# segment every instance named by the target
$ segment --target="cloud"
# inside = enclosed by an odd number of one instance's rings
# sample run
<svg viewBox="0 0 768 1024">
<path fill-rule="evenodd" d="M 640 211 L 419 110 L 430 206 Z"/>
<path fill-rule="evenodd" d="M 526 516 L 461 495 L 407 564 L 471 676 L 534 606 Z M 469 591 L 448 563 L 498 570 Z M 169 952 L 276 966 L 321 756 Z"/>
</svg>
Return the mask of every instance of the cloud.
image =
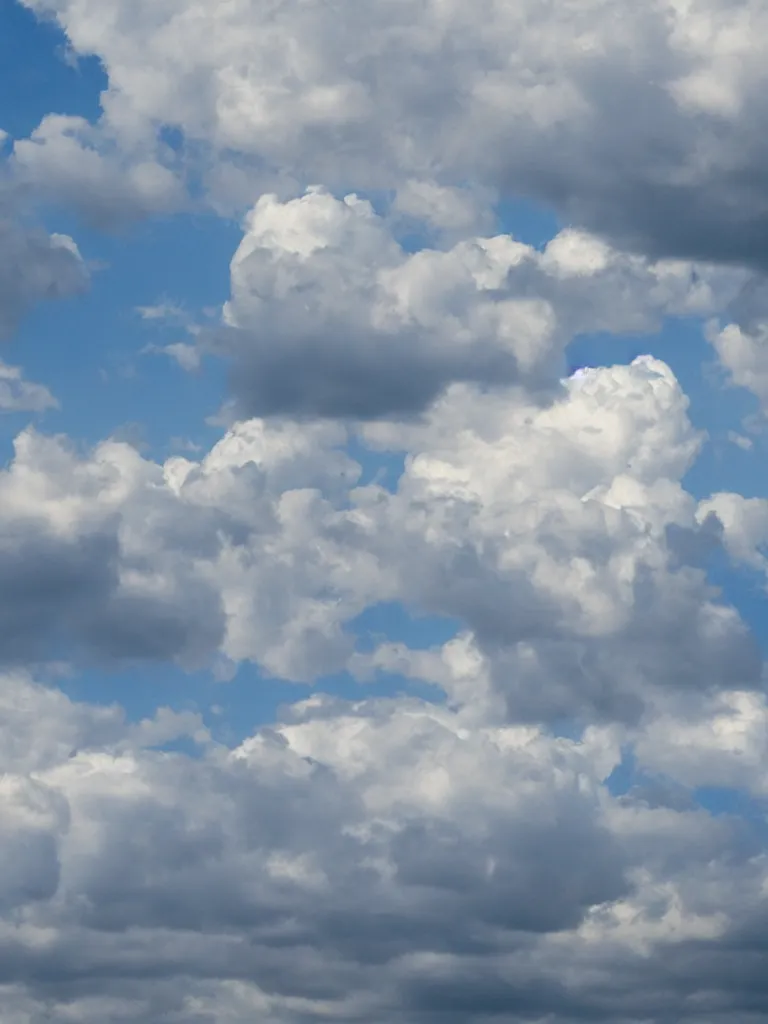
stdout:
<svg viewBox="0 0 768 1024">
<path fill-rule="evenodd" d="M 481 231 L 489 232 L 494 227 L 493 205 L 494 193 L 477 188 L 441 186 L 429 181 L 409 180 L 397 189 L 391 206 L 390 215 L 401 232 L 410 228 L 420 232 L 431 230 L 437 238 L 444 243 L 456 242 Z"/>
<path fill-rule="evenodd" d="M 34 382 L 26 381 L 20 368 L 6 364 L 0 361 L 0 410 L 7 412 L 18 412 L 23 411 L 42 412 L 50 408 L 56 408 L 58 404 L 57 400 L 45 386 Z"/>
<path fill-rule="evenodd" d="M 763 411 L 768 407 L 768 324 L 761 324 L 752 331 L 745 330 L 736 323 L 729 323 L 723 326 L 712 322 L 708 332 L 709 338 L 716 350 L 723 368 L 728 372 L 731 382 L 752 392 L 757 398 Z"/>
<path fill-rule="evenodd" d="M 760 127 L 764 118 L 765 12 L 757 0 L 710 0 L 667 6 L 639 5 L 628 0 L 604 0 L 596 5 L 560 4 L 555 14 L 534 0 L 512 6 L 486 2 L 481 10 L 433 4 L 395 5 L 379 0 L 362 10 L 353 0 L 331 7 L 297 2 L 219 5 L 209 1 L 182 5 L 146 0 L 24 0 L 35 13 L 55 15 L 77 53 L 98 55 L 110 79 L 102 100 L 107 131 L 129 141 L 151 138 L 160 124 L 177 127 L 192 144 L 209 148 L 208 162 L 216 171 L 219 155 L 251 165 L 253 178 L 270 181 L 278 174 L 305 184 L 320 180 L 333 189 L 399 189 L 412 180 L 440 188 L 462 186 L 466 181 L 552 203 L 569 219 L 645 253 L 766 266 L 766 154 Z"/>
<path fill-rule="evenodd" d="M 714 599 L 705 570 L 707 551 L 719 544 L 719 527 L 708 506 L 701 511 L 679 483 L 697 453 L 699 439 L 686 416 L 687 400 L 667 365 L 645 356 L 629 365 L 583 371 L 567 380 L 564 397 L 549 407 L 511 403 L 505 395 L 481 397 L 469 386 L 456 386 L 432 409 L 423 424 L 371 424 L 364 429 L 370 444 L 409 452 L 405 471 L 394 495 L 374 486 L 357 492 L 356 504 L 389 574 L 383 599 L 404 601 L 419 611 L 459 620 L 468 632 L 430 656 L 383 647 L 369 668 L 400 671 L 441 684 L 456 701 L 488 701 L 487 713 L 549 721 L 576 715 L 631 721 L 668 694 L 691 695 L 760 682 L 760 658 L 753 639 L 734 609 Z M 354 661 L 356 672 L 367 672 L 365 655 Z"/>
<path fill-rule="evenodd" d="M 612 798 L 602 782 L 622 755 L 611 730 L 589 729 L 578 739 L 557 738 L 534 727 L 475 726 L 462 714 L 408 699 L 344 703 L 319 695 L 286 710 L 282 718 L 230 750 L 204 737 L 199 757 L 159 751 L 170 713 L 133 727 L 116 710 L 80 705 L 20 675 L 2 677 L 3 875 L 0 890 L 3 1006 L 24 1021 L 47 1010 L 59 1019 L 94 1023 L 104 1015 L 138 1024 L 156 1019 L 243 1022 L 258 1018 L 288 1024 L 327 1017 L 355 1021 L 400 1018 L 485 1021 L 501 1014 L 520 1022 L 543 1015 L 561 1024 L 577 1019 L 702 1019 L 701 1006 L 711 1005 L 739 1020 L 744 988 L 730 966 L 735 937 L 754 921 L 754 897 L 765 882 L 765 864 L 742 849 L 732 824 L 695 810 L 654 806 L 635 796 Z M 175 728 L 199 734 L 195 716 Z"/>
<path fill-rule="evenodd" d="M 274 196 L 263 196 L 245 220 L 246 232 L 231 264 L 231 297 L 224 310 L 225 328 L 220 332 L 201 331 L 199 345 L 229 359 L 236 416 L 277 415 L 373 418 L 420 413 L 454 381 L 472 381 L 488 385 L 516 384 L 544 398 L 557 393 L 567 342 L 584 331 L 643 332 L 656 330 L 668 315 L 700 315 L 720 308 L 738 289 L 740 277 L 674 260 L 654 263 L 616 251 L 589 235 L 572 229 L 559 233 L 541 253 L 507 235 L 467 238 L 449 248 L 405 252 L 394 239 L 388 220 L 376 215 L 369 203 L 351 195 L 340 201 L 321 189 L 310 189 L 303 197 L 282 203 Z"/>
<path fill-rule="evenodd" d="M 768 570 L 768 561 L 764 553 L 764 548 L 768 538 L 768 500 L 760 498 L 746 498 L 740 494 L 722 492 L 715 494 L 700 503 L 697 517 L 701 522 L 708 516 L 715 515 L 722 525 L 724 546 L 734 562 L 762 571 Z"/>
<path fill-rule="evenodd" d="M 144 458 L 128 444 L 112 440 L 81 456 L 64 440 L 26 431 L 16 439 L 14 460 L 0 475 L 0 576 L 0 662 L 23 663 L 70 657 L 109 662 L 140 659 L 178 659 L 183 664 L 207 664 L 220 649 L 230 658 L 257 660 L 278 674 L 306 678 L 343 663 L 352 640 L 341 633 L 341 622 L 361 610 L 361 583 L 333 588 L 334 575 L 344 582 L 348 570 L 343 547 L 330 528 L 340 516 L 329 499 L 345 495 L 359 468 L 335 447 L 345 438 L 334 427 L 305 431 L 289 424 L 270 428 L 258 422 L 236 426 L 200 463 L 176 457 L 162 466 Z M 285 571 L 296 560 L 295 572 Z"/>
<path fill-rule="evenodd" d="M 162 567 L 131 559 L 121 535 L 120 511 L 114 500 L 135 471 L 135 485 L 150 485 L 129 446 L 116 444 L 102 448 L 90 464 L 80 459 L 60 441 L 27 432 L 16 439 L 16 458 L 0 476 L 0 490 L 3 496 L 0 613 L 0 657 L 5 662 L 25 663 L 64 657 L 85 647 L 86 658 L 181 657 L 204 651 L 221 630 L 221 614 L 215 599 L 189 566 L 176 578 L 162 575 Z"/>
<path fill-rule="evenodd" d="M 114 228 L 132 220 L 174 209 L 183 202 L 183 186 L 172 170 L 160 163 L 153 152 L 122 154 L 114 141 L 80 117 L 48 114 L 28 138 L 15 140 L 9 166 L 16 182 L 37 200 L 53 201 L 75 210 L 95 226 Z"/>
<path fill-rule="evenodd" d="M 41 300 L 62 298 L 84 291 L 88 281 L 88 273 L 75 243 L 68 236 L 57 234 L 48 235 L 39 229 L 28 228 L 10 216 L 5 201 L 13 202 L 13 195 L 0 195 L 0 337 L 8 335 L 14 330 L 20 319 L 32 305 Z"/>
<path fill-rule="evenodd" d="M 176 207 L 189 181 L 219 210 L 249 203 L 220 327 L 195 326 L 186 302 L 142 306 L 139 315 L 185 327 L 186 340 L 163 350 L 192 370 L 213 352 L 231 365 L 228 429 L 210 451 L 157 463 L 114 437 L 89 449 L 26 429 L 0 476 L 0 1000 L 4 1023 L 310 1024 L 322 1020 L 371 1024 L 574 1024 L 578 1022 L 744 1024 L 766 1019 L 765 669 L 754 635 L 707 575 L 712 552 L 765 573 L 768 502 L 722 492 L 700 502 L 684 486 L 703 441 L 671 367 L 651 356 L 565 375 L 565 347 L 579 334 L 651 333 L 671 317 L 711 318 L 710 336 L 734 379 L 764 399 L 766 156 L 763 140 L 766 14 L 755 2 L 507 4 L 171 0 L 23 0 L 35 13 L 57 17 L 77 53 L 96 53 L 110 78 L 99 124 L 52 114 L 14 148 L 2 207 L 51 200 L 106 228 Z M 225 673 L 245 661 L 274 678 L 310 684 L 344 671 L 361 684 L 357 701 L 313 692 L 232 746 L 208 711 L 159 709 L 140 722 L 120 708 L 80 704 L 38 677 L 150 661 Z M 87 278 L 74 241 L 28 228 L 13 210 L 0 223 L 0 329 L 10 332 L 32 302 L 82 289 Z M 552 204 L 567 224 L 540 251 L 495 228 L 496 201 L 521 194 Z M 452 638 L 433 645 L 365 635 L 363 613 L 383 603 L 441 620 Z M 0 362 L 0 406 L 42 411 L 53 396 Z M 708 787 L 736 791 L 747 810 L 735 815 L 705 795 Z M 412 695 L 374 699 L 364 687 L 382 676 Z M 379 456 L 403 468 L 389 489 L 376 482 Z M 414 696 L 417 681 L 437 687 L 432 704 Z"/>
<path fill-rule="evenodd" d="M 454 384 L 421 422 L 368 424 L 360 429 L 367 444 L 410 451 L 396 491 L 356 484 L 362 468 L 342 450 L 350 434 L 338 425 L 255 419 L 235 424 L 211 451 L 197 460 L 175 457 L 160 465 L 115 439 L 79 456 L 62 440 L 27 431 L 17 439 L 15 460 L 0 477 L 6 596 L 0 595 L 0 658 L 13 663 L 84 656 L 108 661 L 146 658 L 205 665 L 222 655 L 233 662 L 253 661 L 274 676 L 308 682 L 349 665 L 359 675 L 389 668 L 439 684 L 458 705 L 471 702 L 486 715 L 550 723 L 564 716 L 632 721 L 666 695 L 690 695 L 758 686 L 761 663 L 754 642 L 735 609 L 714 599 L 706 574 L 707 553 L 721 542 L 719 511 L 698 505 L 679 483 L 697 453 L 699 440 L 686 415 L 687 400 L 666 364 L 644 357 L 629 365 L 581 372 L 564 383 L 561 398 L 547 406 Z M 459 637 L 429 655 L 384 647 L 369 661 L 355 650 L 355 618 L 381 600 L 458 622 Z M 732 544 L 726 515 L 722 542 Z"/>
<path fill-rule="evenodd" d="M 683 717 L 669 713 L 660 716 L 641 737 L 636 749 L 641 762 L 651 770 L 690 787 L 711 786 L 740 791 L 764 798 L 768 790 L 768 777 L 765 772 L 766 756 L 768 752 L 768 710 L 764 693 L 734 692 L 719 695 L 698 709 L 695 716 Z"/>
</svg>

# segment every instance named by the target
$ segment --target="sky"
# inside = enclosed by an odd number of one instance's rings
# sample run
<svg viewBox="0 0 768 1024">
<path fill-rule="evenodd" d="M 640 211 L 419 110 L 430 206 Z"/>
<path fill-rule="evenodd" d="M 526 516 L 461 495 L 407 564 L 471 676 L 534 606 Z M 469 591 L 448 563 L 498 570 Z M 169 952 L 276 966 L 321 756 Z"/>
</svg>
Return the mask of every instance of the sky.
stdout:
<svg viewBox="0 0 768 1024">
<path fill-rule="evenodd" d="M 768 10 L 756 0 L 475 0 L 0 0 L 0 1016 L 4 1024 L 585 1024 L 768 1024 L 768 702 L 766 691 L 768 552 L 768 149 Z"/>
</svg>

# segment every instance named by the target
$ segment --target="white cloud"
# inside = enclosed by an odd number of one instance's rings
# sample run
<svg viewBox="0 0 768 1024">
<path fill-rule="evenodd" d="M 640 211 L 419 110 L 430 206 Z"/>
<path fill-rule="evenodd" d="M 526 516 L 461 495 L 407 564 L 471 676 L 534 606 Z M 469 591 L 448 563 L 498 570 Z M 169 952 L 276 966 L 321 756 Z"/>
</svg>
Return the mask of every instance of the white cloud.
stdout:
<svg viewBox="0 0 768 1024">
<path fill-rule="evenodd" d="M 708 331 L 709 337 L 717 352 L 722 365 L 728 372 L 733 383 L 751 391 L 759 400 L 764 411 L 768 406 L 768 325 L 762 324 L 753 331 L 745 330 L 737 324 L 729 323 L 724 326 L 712 325 Z"/>
<path fill-rule="evenodd" d="M 371 424 L 361 430 L 368 443 L 410 450 L 395 494 L 374 485 L 356 488 L 360 467 L 342 451 L 348 432 L 337 425 L 254 420 L 239 423 L 201 460 L 175 457 L 160 466 L 114 440 L 81 457 L 60 440 L 26 432 L 17 439 L 15 460 L 0 477 L 1 525 L 8 539 L 4 576 L 9 590 L 0 603 L 0 653 L 6 660 L 59 658 L 85 652 L 107 658 L 176 658 L 185 663 L 207 663 L 219 652 L 233 661 L 253 660 L 275 676 L 308 681 L 349 664 L 365 673 L 348 624 L 369 605 L 388 600 L 458 621 L 467 636 L 435 659 L 414 668 L 408 651 L 395 654 L 401 670 L 414 677 L 425 671 L 459 703 L 486 701 L 493 713 L 545 721 L 580 713 L 630 721 L 660 692 L 687 693 L 757 685 L 760 664 L 748 633 L 735 610 L 714 600 L 699 561 L 718 540 L 717 521 L 679 485 L 700 444 L 686 416 L 687 402 L 668 366 L 646 357 L 629 366 L 583 372 L 565 383 L 561 398 L 546 407 L 455 384 L 420 422 Z"/>
<path fill-rule="evenodd" d="M 364 429 L 370 443 L 408 451 L 406 470 L 394 495 L 373 486 L 355 493 L 358 512 L 391 574 L 382 599 L 400 599 L 420 611 L 458 619 L 469 631 L 458 647 L 452 642 L 434 658 L 386 648 L 373 658 L 385 669 L 394 663 L 411 676 L 439 683 L 458 702 L 488 701 L 488 713 L 552 721 L 561 716 L 601 716 L 631 720 L 666 694 L 686 695 L 760 682 L 757 648 L 735 610 L 714 600 L 701 561 L 719 540 L 716 520 L 702 513 L 680 483 L 700 443 L 686 415 L 687 400 L 667 366 L 646 356 L 629 366 L 587 370 L 568 380 L 563 399 L 544 409 L 456 386 L 430 412 L 423 425 L 373 424 Z M 365 658 L 353 661 L 355 672 L 366 672 Z"/>
<path fill-rule="evenodd" d="M 28 138 L 15 141 L 9 164 L 16 181 L 25 188 L 32 190 L 36 198 L 60 203 L 79 212 L 90 221 L 100 226 L 115 227 L 133 219 L 179 207 L 183 199 L 183 186 L 173 171 L 160 163 L 153 152 L 122 154 L 113 141 L 80 117 L 48 114 Z"/>
<path fill-rule="evenodd" d="M 765 112 L 766 16 L 759 0 L 696 0 L 692 3 L 640 4 L 630 0 L 560 3 L 555 12 L 533 0 L 511 5 L 493 0 L 471 8 L 456 4 L 372 2 L 363 9 L 353 0 L 330 6 L 293 0 L 276 8 L 265 0 L 222 4 L 214 0 L 23 0 L 35 13 L 56 15 L 77 53 L 98 55 L 110 79 L 103 99 L 105 128 L 130 150 L 153 139 L 159 125 L 178 126 L 192 145 L 207 145 L 215 173 L 219 153 L 233 175 L 250 159 L 253 179 L 272 182 L 278 174 L 307 184 L 318 180 L 335 189 L 401 189 L 410 181 L 454 189 L 470 181 L 513 193 L 525 193 L 559 206 L 568 217 L 649 252 L 765 264 L 765 155 L 758 139 Z"/>
<path fill-rule="evenodd" d="M 391 214 L 395 223 L 401 231 L 409 226 L 422 231 L 425 225 L 443 242 L 455 242 L 472 235 L 490 232 L 494 225 L 493 206 L 493 194 L 485 190 L 442 186 L 430 181 L 408 180 L 397 190 L 391 208 Z"/>
<path fill-rule="evenodd" d="M 220 647 L 231 658 L 258 660 L 276 674 L 310 678 L 343 662 L 351 640 L 341 634 L 341 623 L 361 609 L 366 589 L 361 578 L 352 585 L 343 536 L 334 538 L 334 523 L 342 518 L 332 503 L 343 499 L 359 468 L 336 447 L 345 437 L 336 427 L 304 430 L 291 424 L 267 426 L 257 421 L 236 426 L 200 463 L 174 457 L 162 466 L 145 459 L 129 445 L 112 440 L 81 457 L 63 440 L 26 431 L 17 438 L 15 459 L 0 476 L 2 551 L 0 555 L 4 588 L 0 594 L 0 660 L 11 662 L 67 657 L 180 659 L 184 663 L 208 662 Z"/>
<path fill-rule="evenodd" d="M 760 498 L 746 498 L 739 494 L 729 493 L 718 493 L 700 503 L 697 518 L 702 522 L 709 514 L 714 514 L 722 525 L 724 545 L 734 561 L 757 569 L 768 571 L 768 561 L 762 551 L 768 539 L 768 500 Z"/>
<path fill-rule="evenodd" d="M 0 360 L 0 410 L 7 412 L 18 412 L 22 411 L 41 412 L 58 406 L 58 402 L 48 389 L 43 385 L 25 380 L 20 368 L 6 364 Z"/>
<path fill-rule="evenodd" d="M 752 392 L 759 402 L 764 415 L 768 405 L 768 290 L 764 274 L 753 274 L 748 277 L 717 319 L 710 320 L 706 327 L 706 337 L 713 346 L 731 383 Z"/>
<path fill-rule="evenodd" d="M 641 764 L 688 786 L 716 786 L 734 789 L 764 797 L 768 794 L 768 774 L 765 766 L 768 753 L 768 708 L 764 694 L 751 692 L 734 692 L 719 695 L 692 714 L 685 717 L 668 713 L 662 715 L 650 725 L 639 741 L 636 748 Z"/>
<path fill-rule="evenodd" d="M 721 544 L 733 560 L 765 572 L 768 502 L 727 493 L 699 503 L 682 484 L 703 440 L 688 418 L 688 401 L 669 366 L 650 357 L 563 377 L 566 344 L 581 332 L 649 333 L 670 316 L 723 317 L 711 335 L 732 376 L 765 400 L 763 285 L 742 265 L 766 266 L 765 110 L 766 14 L 756 0 L 566 1 L 559 4 L 285 0 L 23 0 L 29 9 L 58 17 L 77 53 L 96 53 L 110 77 L 100 124 L 52 114 L 14 147 L 8 196 L 72 206 L 104 227 L 183 203 L 182 173 L 208 185 L 219 209 L 250 203 L 220 330 L 200 327 L 168 301 L 140 309 L 141 317 L 179 323 L 188 336 L 163 350 L 192 370 L 211 349 L 232 362 L 232 426 L 208 453 L 156 462 L 114 438 L 83 452 L 66 440 L 25 430 L 0 478 L 0 997 L 4 1023 L 310 1024 L 319 1020 L 464 1024 L 602 1021 L 743 1024 L 764 1017 L 766 856 L 759 823 L 697 807 L 698 786 L 734 787 L 762 801 L 767 793 L 765 672 L 754 636 L 707 580 L 706 556 Z M 315 693 L 231 749 L 201 713 L 163 709 L 136 723 L 121 710 L 75 703 L 35 674 L 150 659 L 224 671 L 248 660 L 273 677 L 310 683 L 346 668 L 364 684 L 382 672 L 437 685 L 445 703 L 403 697 L 345 702 Z M 0 226 L 0 330 L 9 331 L 33 301 L 79 290 L 87 278 L 73 240 L 30 231 L 8 217 Z M 387 637 L 372 650 L 355 649 L 355 618 L 382 601 L 456 624 L 456 636 L 423 651 Z M 494 201 L 520 192 L 554 204 L 570 223 L 540 251 L 494 231 Z M 53 397 L 0 362 L 0 407 L 43 409 Z M 359 485 L 365 448 L 406 457 L 396 486 Z M 178 153 L 161 141 L 180 127 Z M 408 252 L 409 231 L 428 245 Z"/>
<path fill-rule="evenodd" d="M 283 204 L 273 196 L 263 196 L 245 220 L 246 233 L 231 265 L 231 298 L 224 309 L 225 331 L 199 333 L 200 346 L 227 356 L 233 363 L 231 378 L 237 412 L 241 415 L 285 414 L 370 417 L 422 411 L 453 381 L 467 380 L 496 385 L 517 383 L 536 393 L 552 394 L 562 373 L 565 347 L 574 336 L 589 331 L 642 332 L 657 330 L 666 315 L 700 315 L 717 309 L 738 290 L 742 275 L 677 261 L 651 262 L 614 250 L 590 235 L 571 229 L 561 232 L 541 253 L 507 235 L 467 238 L 450 247 L 406 253 L 395 240 L 388 220 L 376 215 L 369 203 L 351 195 L 340 201 L 318 188 Z"/>
</svg>

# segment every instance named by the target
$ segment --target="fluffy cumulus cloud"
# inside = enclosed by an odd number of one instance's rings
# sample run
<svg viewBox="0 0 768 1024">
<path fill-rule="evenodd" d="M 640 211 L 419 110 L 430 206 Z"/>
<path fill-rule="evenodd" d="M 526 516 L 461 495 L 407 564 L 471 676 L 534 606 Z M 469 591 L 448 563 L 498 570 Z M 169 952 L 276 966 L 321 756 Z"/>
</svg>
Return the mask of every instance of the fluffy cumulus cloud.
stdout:
<svg viewBox="0 0 768 1024">
<path fill-rule="evenodd" d="M 700 786 L 730 787 L 762 799 L 766 718 L 759 660 L 739 615 L 706 584 L 705 559 L 717 545 L 749 559 L 762 537 L 762 517 L 724 494 L 699 503 L 679 483 L 702 441 L 688 420 L 686 398 L 667 365 L 645 356 L 631 364 L 579 372 L 544 406 L 510 389 L 490 396 L 471 384 L 454 384 L 421 420 L 391 419 L 362 427 L 357 444 L 410 452 L 396 488 L 358 484 L 360 468 L 346 451 L 347 430 L 333 424 L 254 419 L 237 423 L 207 455 L 155 463 L 119 441 L 79 454 L 61 440 L 26 431 L 0 481 L 3 515 L 0 717 L 2 844 L 0 996 L 10 1019 L 173 1021 L 413 1021 L 664 1020 L 746 1021 L 759 995 L 765 924 L 759 908 L 768 877 L 757 824 L 708 813 L 694 798 Z M 222 657 L 254 660 L 272 674 L 303 681 L 345 665 L 363 681 L 380 670 L 435 684 L 444 696 L 431 703 L 408 696 L 342 701 L 318 692 L 232 747 L 198 714 L 163 709 L 135 723 L 119 708 L 75 703 L 53 686 L 36 683 L 23 665 L 66 657 L 76 663 L 169 658 L 193 666 Z M 382 599 L 459 621 L 459 634 L 445 646 L 420 651 L 392 643 L 355 653 L 350 624 L 360 611 Z M 627 792 L 614 784 L 630 749 L 643 774 Z M 756 960 L 735 966 L 740 948 Z"/>
<path fill-rule="evenodd" d="M 765 116 L 766 14 L 759 0 L 564 1 L 554 9 L 535 0 L 513 5 L 497 0 L 472 5 L 432 0 L 325 3 L 197 0 L 23 0 L 36 14 L 56 16 L 77 53 L 98 55 L 110 79 L 104 99 L 105 125 L 132 145 L 154 136 L 159 125 L 177 125 L 191 144 L 208 146 L 216 168 L 238 173 L 244 163 L 270 179 L 280 176 L 288 183 L 321 181 L 334 188 L 400 188 L 413 179 L 445 187 L 471 181 L 505 191 L 524 192 L 557 205 L 571 217 L 626 243 L 659 253 L 766 264 Z"/>
<path fill-rule="evenodd" d="M 686 415 L 686 399 L 666 365 L 643 357 L 631 365 L 583 372 L 566 381 L 562 397 L 543 407 L 501 394 L 480 397 L 471 385 L 456 385 L 422 423 L 379 423 L 363 429 L 369 444 L 407 447 L 411 454 L 395 493 L 374 484 L 356 486 L 362 468 L 342 450 L 347 434 L 340 426 L 257 420 L 239 423 L 199 461 L 176 457 L 158 465 L 123 442 L 107 442 L 83 457 L 61 440 L 28 431 L 17 438 L 15 459 L 0 477 L 6 552 L 3 654 L 7 660 L 57 657 L 71 645 L 106 658 L 250 659 L 278 676 L 307 681 L 347 665 L 362 674 L 415 655 L 385 647 L 371 655 L 355 653 L 352 620 L 374 602 L 399 601 L 414 611 L 457 620 L 466 631 L 443 650 L 417 654 L 410 670 L 457 692 L 471 686 L 478 704 L 504 697 L 513 716 L 550 722 L 562 715 L 599 714 L 630 721 L 653 695 L 758 685 L 760 670 L 756 650 L 736 610 L 714 597 L 704 571 L 707 555 L 724 537 L 717 498 L 708 513 L 679 484 L 700 443 Z M 726 515 L 725 544 L 730 544 L 730 521 Z"/>
<path fill-rule="evenodd" d="M 466 238 L 449 248 L 405 252 L 392 236 L 391 223 L 374 213 L 371 204 L 351 194 L 341 201 L 315 187 L 302 197 L 282 203 L 274 196 L 263 196 L 245 220 L 245 234 L 231 264 L 231 298 L 224 310 L 224 329 L 200 337 L 201 348 L 226 356 L 233 364 L 232 381 L 236 413 L 368 417 L 421 412 L 453 381 L 519 385 L 541 397 L 552 396 L 562 375 L 565 347 L 574 337 L 587 332 L 642 333 L 658 328 L 665 316 L 709 315 L 737 296 L 743 275 L 716 267 L 671 260 L 651 261 L 611 249 L 595 237 L 573 229 L 562 231 L 541 252 L 506 235 Z"/>
<path fill-rule="evenodd" d="M 79 655 L 98 660 L 177 659 L 186 664 L 206 664 L 218 652 L 235 659 L 252 658 L 282 676 L 309 678 L 326 663 L 329 669 L 343 662 L 350 641 L 341 634 L 340 623 L 361 608 L 367 592 L 363 578 L 349 586 L 350 567 L 343 542 L 343 524 L 334 521 L 333 498 L 357 472 L 356 464 L 332 447 L 342 436 L 335 430 L 303 431 L 289 425 L 268 430 L 258 421 L 238 426 L 199 463 L 173 458 L 163 466 L 142 458 L 128 443 L 103 443 L 87 456 L 78 455 L 66 441 L 29 431 L 16 438 L 14 460 L 1 475 L 4 594 L 0 598 L 0 659 L 9 664 Z M 285 571 L 295 561 L 297 573 Z M 326 531 L 322 544 L 316 534 Z"/>
<path fill-rule="evenodd" d="M 506 394 L 490 399 L 458 385 L 434 408 L 425 424 L 372 424 L 366 431 L 371 443 L 406 448 L 411 454 L 395 495 L 373 487 L 360 491 L 358 513 L 371 530 L 375 524 L 395 595 L 424 611 L 460 620 L 469 631 L 440 651 L 414 653 L 389 645 L 354 662 L 359 673 L 398 668 L 446 686 L 463 698 L 468 693 L 503 702 L 512 716 L 555 719 L 585 713 L 632 720 L 649 704 L 669 696 L 760 683 L 760 659 L 739 614 L 716 598 L 704 569 L 709 553 L 723 542 L 718 501 L 700 507 L 680 484 L 700 442 L 686 414 L 687 399 L 666 365 L 643 356 L 629 366 L 580 371 L 566 383 L 566 397 L 545 408 L 510 402 Z"/>
<path fill-rule="evenodd" d="M 603 782 L 622 755 L 611 730 L 589 729 L 580 740 L 557 739 L 533 727 L 479 727 L 454 712 L 416 701 L 338 702 L 318 696 L 293 707 L 284 719 L 230 749 L 218 745 L 196 719 L 166 713 L 131 727 L 117 709 L 78 705 L 21 675 L 3 678 L 3 878 L 0 887 L 3 1004 L 12 1020 L 43 1019 L 48 1006 L 57 1020 L 206 1021 L 419 1020 L 557 1020 L 748 1020 L 750 964 L 736 970 L 732 954 L 760 924 L 755 902 L 766 881 L 766 864 L 739 839 L 733 823 L 641 796 L 611 797 Z M 185 733 L 200 745 L 197 757 L 165 752 L 163 743 Z"/>
<path fill-rule="evenodd" d="M 229 269 L 229 299 L 198 318 L 195 294 L 135 296 L 115 284 L 146 320 L 187 332 L 154 346 L 203 376 L 216 359 L 231 371 L 217 442 L 163 459 L 113 437 L 96 444 L 27 427 L 0 472 L 0 1016 L 4 1024 L 318 1024 L 493 1024 L 766 1024 L 768 724 L 763 654 L 731 589 L 714 586 L 728 564 L 760 587 L 768 570 L 768 501 L 717 480 L 692 494 L 689 473 L 708 438 L 670 364 L 651 355 L 622 359 L 567 374 L 573 340 L 650 335 L 681 320 L 700 324 L 733 380 L 768 403 L 766 264 L 766 13 L 756 0 L 565 0 L 561 3 L 433 0 L 129 0 L 21 0 L 39 16 L 57 18 L 75 54 L 96 54 L 109 78 L 98 123 L 50 112 L 28 136 L 7 143 L 0 198 L 0 333 L 8 335 L 33 303 L 82 291 L 88 275 L 74 240 L 32 225 L 31 215 L 82 214 L 95 248 L 101 230 L 180 209 L 237 214 L 243 231 Z M 75 700 L 73 680 L 142 679 L 149 663 L 195 674 L 199 704 L 143 711 L 126 691 L 123 706 Z M 519 241 L 498 214 L 509 195 L 545 200 L 565 224 L 538 247 Z M 57 406 L 51 390 L 0 361 L 0 410 L 37 413 Z M 274 714 L 261 707 L 263 679 L 280 681 L 288 703 Z M 186 377 L 172 373 L 162 423 L 171 430 Z M 174 264 L 174 280 L 195 276 L 201 251 L 189 245 Z M 237 688 L 241 721 L 226 713 L 228 687 Z"/>
<path fill-rule="evenodd" d="M 763 415 L 768 408 L 768 292 L 765 276 L 755 275 L 747 279 L 719 318 L 714 318 L 708 323 L 706 332 L 731 383 L 748 390 L 758 399 Z"/>
</svg>

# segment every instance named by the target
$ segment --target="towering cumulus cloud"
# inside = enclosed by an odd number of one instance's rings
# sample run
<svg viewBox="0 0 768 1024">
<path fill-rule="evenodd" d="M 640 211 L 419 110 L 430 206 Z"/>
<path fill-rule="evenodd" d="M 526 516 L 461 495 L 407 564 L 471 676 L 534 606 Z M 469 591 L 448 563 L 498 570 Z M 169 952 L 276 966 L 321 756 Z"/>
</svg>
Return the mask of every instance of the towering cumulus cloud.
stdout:
<svg viewBox="0 0 768 1024">
<path fill-rule="evenodd" d="M 10 103 L 1 98 L 0 233 L 0 400 L 5 458 L 0 470 L 0 1021 L 4 1024 L 768 1024 L 768 703 L 764 657 L 768 545 L 765 419 L 768 402 L 768 7 L 748 0 L 17 0 L 8 6 Z"/>
</svg>

